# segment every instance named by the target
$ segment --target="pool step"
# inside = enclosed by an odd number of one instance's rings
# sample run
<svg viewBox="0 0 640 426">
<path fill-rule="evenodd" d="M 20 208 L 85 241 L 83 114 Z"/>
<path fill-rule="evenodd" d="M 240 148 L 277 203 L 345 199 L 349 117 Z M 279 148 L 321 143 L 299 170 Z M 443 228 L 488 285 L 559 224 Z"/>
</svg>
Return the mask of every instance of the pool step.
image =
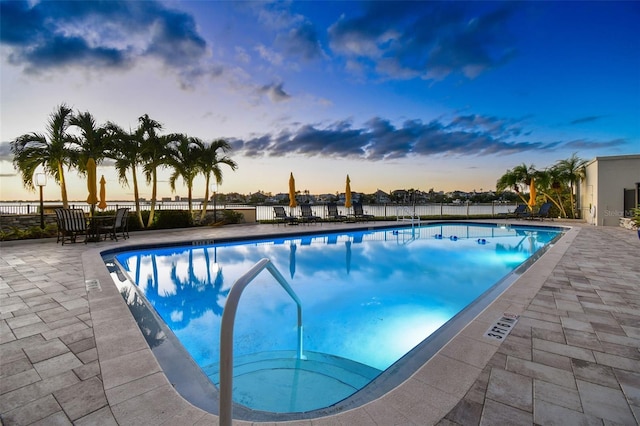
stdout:
<svg viewBox="0 0 640 426">
<path fill-rule="evenodd" d="M 327 407 L 349 396 L 366 385 L 382 372 L 379 370 L 354 361 L 332 355 L 309 351 L 304 353 L 306 359 L 297 359 L 295 351 L 272 351 L 236 357 L 234 361 L 234 378 L 233 393 L 234 401 L 253 409 L 275 412 L 298 412 Z M 203 369 L 217 387 L 219 384 L 219 375 L 218 364 L 212 364 Z"/>
</svg>

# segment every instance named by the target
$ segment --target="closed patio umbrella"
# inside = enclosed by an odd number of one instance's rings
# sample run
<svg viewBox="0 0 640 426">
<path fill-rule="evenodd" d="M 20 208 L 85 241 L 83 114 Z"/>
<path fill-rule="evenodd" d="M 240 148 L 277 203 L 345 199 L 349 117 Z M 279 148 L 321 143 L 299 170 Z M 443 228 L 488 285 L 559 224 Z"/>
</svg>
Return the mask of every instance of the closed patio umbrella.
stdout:
<svg viewBox="0 0 640 426">
<path fill-rule="evenodd" d="M 531 178 L 530 185 L 530 198 L 528 204 L 530 210 L 533 210 L 533 208 L 536 204 L 536 191 L 534 178 Z"/>
<path fill-rule="evenodd" d="M 104 177 L 104 175 L 102 175 L 100 182 L 100 200 L 98 204 L 98 207 L 102 210 L 103 210 L 107 207 L 106 196 L 106 181 Z"/>
<path fill-rule="evenodd" d="M 293 208 L 297 207 L 297 204 L 295 194 L 296 193 L 295 186 L 295 180 L 292 173 L 290 174 L 289 183 L 289 208 Z"/>
<path fill-rule="evenodd" d="M 345 208 L 351 208 L 352 206 L 352 198 L 350 184 L 350 179 L 348 174 L 346 178 L 345 199 Z"/>
<path fill-rule="evenodd" d="M 91 205 L 91 211 L 93 217 L 95 206 L 98 202 L 97 195 L 97 188 L 96 165 L 95 161 L 91 156 L 87 162 L 86 169 L 87 167 L 87 184 L 89 193 L 87 199 L 87 203 Z"/>
</svg>

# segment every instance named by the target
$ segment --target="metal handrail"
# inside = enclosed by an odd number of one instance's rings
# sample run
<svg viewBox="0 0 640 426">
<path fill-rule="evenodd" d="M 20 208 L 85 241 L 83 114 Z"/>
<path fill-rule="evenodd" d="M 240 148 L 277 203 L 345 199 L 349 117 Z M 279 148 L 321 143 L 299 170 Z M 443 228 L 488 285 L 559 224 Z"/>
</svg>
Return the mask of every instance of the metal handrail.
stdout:
<svg viewBox="0 0 640 426">
<path fill-rule="evenodd" d="M 234 283 L 227 297 L 221 321 L 220 348 L 220 370 L 219 374 L 220 384 L 219 411 L 221 426 L 231 426 L 232 422 L 233 354 L 233 330 L 237 308 L 241 294 L 250 283 L 265 267 L 297 304 L 298 328 L 298 346 L 297 355 L 299 359 L 304 359 L 302 351 L 302 328 L 302 308 L 300 300 L 283 276 L 269 259 L 263 258 Z"/>
</svg>

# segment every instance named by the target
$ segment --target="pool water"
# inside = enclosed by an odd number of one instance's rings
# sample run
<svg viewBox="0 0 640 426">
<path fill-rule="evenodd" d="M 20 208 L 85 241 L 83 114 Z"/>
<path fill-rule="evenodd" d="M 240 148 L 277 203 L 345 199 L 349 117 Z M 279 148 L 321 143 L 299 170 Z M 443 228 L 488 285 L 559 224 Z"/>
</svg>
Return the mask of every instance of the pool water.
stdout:
<svg viewBox="0 0 640 426">
<path fill-rule="evenodd" d="M 357 392 L 557 236 L 559 230 L 530 227 L 502 227 L 487 225 L 441 225 L 347 232 L 196 246 L 182 246 L 118 253 L 115 258 L 202 370 L 217 386 L 221 317 L 231 285 L 262 258 L 268 258 L 285 277 L 302 302 L 303 318 L 303 360 L 297 357 L 298 337 L 296 305 L 266 270 L 246 288 L 239 303 L 234 330 L 234 401 L 252 409 L 278 413 L 303 412 L 330 406 Z"/>
</svg>

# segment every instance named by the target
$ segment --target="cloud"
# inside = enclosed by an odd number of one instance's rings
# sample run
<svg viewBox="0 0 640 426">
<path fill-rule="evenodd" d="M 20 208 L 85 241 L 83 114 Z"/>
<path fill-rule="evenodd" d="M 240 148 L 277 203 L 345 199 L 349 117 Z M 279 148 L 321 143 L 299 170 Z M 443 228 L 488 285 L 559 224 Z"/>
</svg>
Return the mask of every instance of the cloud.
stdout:
<svg viewBox="0 0 640 426">
<path fill-rule="evenodd" d="M 283 83 L 272 83 L 272 84 L 262 86 L 262 87 L 258 88 L 258 93 L 266 95 L 273 103 L 287 101 L 292 97 L 284 91 L 283 87 Z"/>
<path fill-rule="evenodd" d="M 460 5 L 455 2 L 371 2 L 360 16 L 351 17 L 343 16 L 329 28 L 330 46 L 334 52 L 344 57 L 349 69 L 358 69 L 354 61 L 371 73 L 390 78 L 405 79 L 418 78 L 439 80 L 457 72 L 471 79 L 487 70 L 501 65 L 510 60 L 515 52 L 507 27 L 514 8 L 513 4 L 500 4 L 496 10 L 485 10 L 494 4 L 481 3 Z"/>
<path fill-rule="evenodd" d="M 300 25 L 290 29 L 288 32 L 279 34 L 276 38 L 276 45 L 280 46 L 290 55 L 299 57 L 305 60 L 312 60 L 326 56 L 321 47 L 316 30 L 313 24 L 308 21 L 303 21 Z"/>
<path fill-rule="evenodd" d="M 616 147 L 626 145 L 628 140 L 618 138 L 607 141 L 592 141 L 584 139 L 575 140 L 567 142 L 565 146 L 571 149 L 599 149 Z"/>
<path fill-rule="evenodd" d="M 2 142 L 0 142 L 0 161 L 5 161 L 12 162 L 13 160 L 13 155 L 11 151 L 10 142 L 6 141 Z"/>
<path fill-rule="evenodd" d="M 594 122 L 599 120 L 605 117 L 606 116 L 584 116 L 586 117 L 581 117 L 571 121 L 570 124 L 573 125 L 581 124 L 585 123 Z"/>
<path fill-rule="evenodd" d="M 185 71 L 190 75 L 207 73 L 207 69 L 199 70 L 201 60 L 207 55 L 207 43 L 199 34 L 193 17 L 185 13 L 170 9 L 155 1 L 135 2 L 97 1 L 46 1 L 33 3 L 25 1 L 2 1 L 0 5 L 1 24 L 2 28 L 0 42 L 9 48 L 8 59 L 10 63 L 23 67 L 26 72 L 35 73 L 70 67 L 128 69 L 141 59 L 155 58 L 168 68 Z"/>
<path fill-rule="evenodd" d="M 247 140 L 235 139 L 233 145 L 239 154 L 251 157 L 297 155 L 343 158 L 347 157 L 375 161 L 403 158 L 414 156 L 445 155 L 504 155 L 542 149 L 555 149 L 563 144 L 558 142 L 553 143 L 512 141 L 513 132 L 503 125 L 494 126 L 485 130 L 468 126 L 464 128 L 460 123 L 470 121 L 469 116 L 454 118 L 449 124 L 438 121 L 424 122 L 418 119 L 408 120 L 399 125 L 395 125 L 388 120 L 380 117 L 375 117 L 366 122 L 362 127 L 354 127 L 352 122 L 348 120 L 338 121 L 324 126 L 309 124 L 304 124 L 292 129 L 286 129 L 276 134 L 267 134 Z M 500 120 L 494 117 L 484 117 L 474 116 L 472 123 L 507 123 L 509 120 Z"/>
</svg>

